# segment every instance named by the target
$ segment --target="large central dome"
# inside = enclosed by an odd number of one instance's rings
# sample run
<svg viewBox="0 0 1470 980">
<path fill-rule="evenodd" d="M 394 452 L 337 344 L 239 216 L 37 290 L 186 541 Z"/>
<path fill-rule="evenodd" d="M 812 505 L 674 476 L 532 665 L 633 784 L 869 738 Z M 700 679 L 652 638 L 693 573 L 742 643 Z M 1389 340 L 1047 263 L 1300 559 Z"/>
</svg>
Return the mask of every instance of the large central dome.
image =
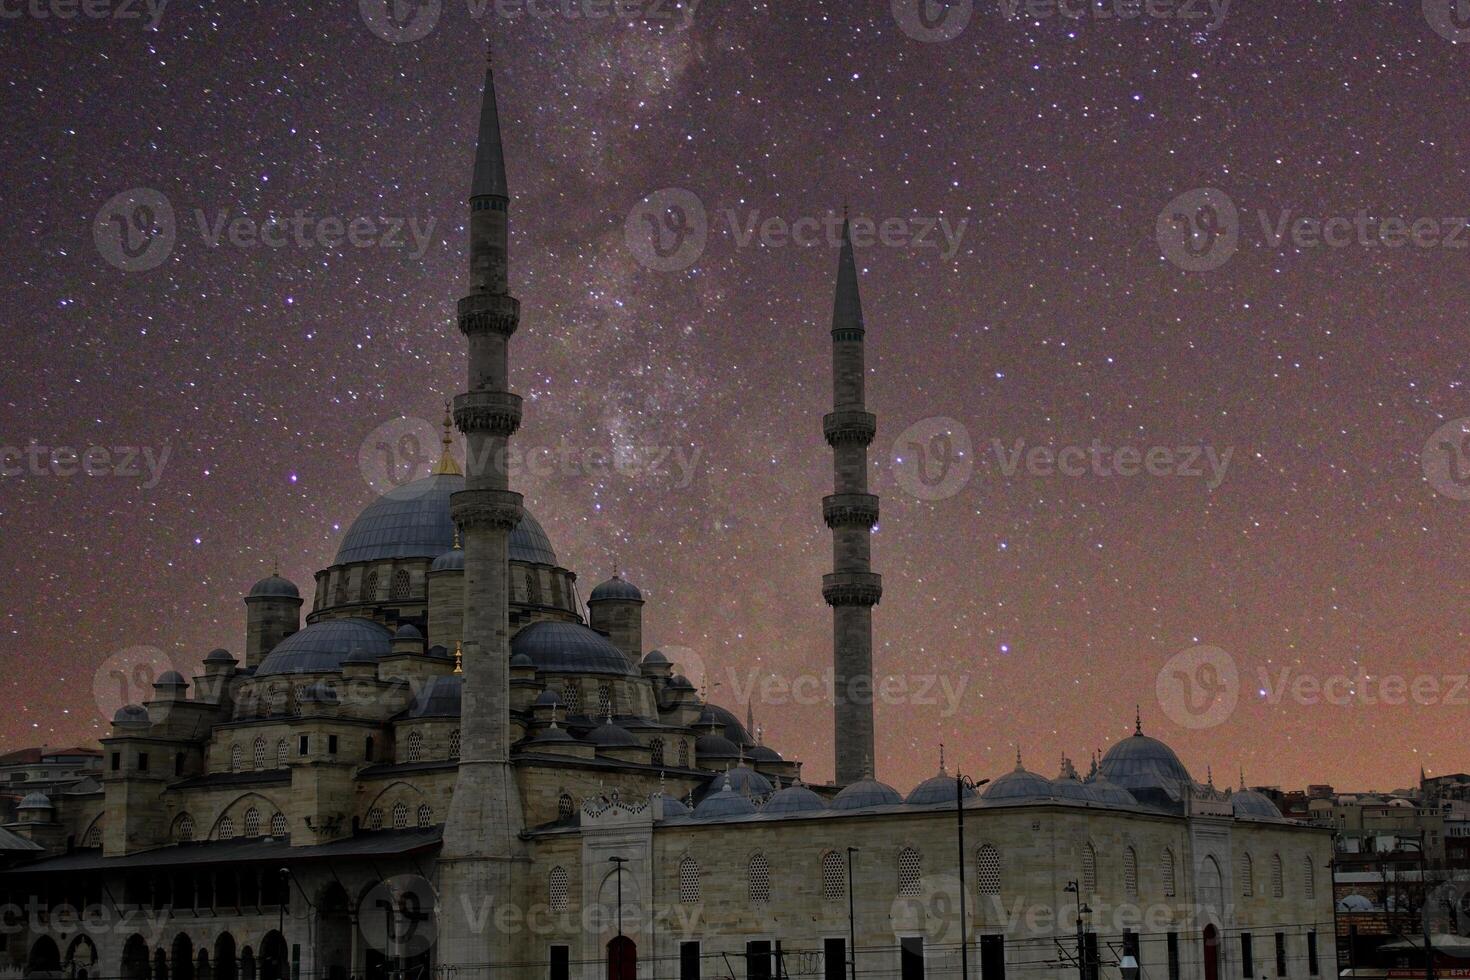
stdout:
<svg viewBox="0 0 1470 980">
<path fill-rule="evenodd" d="M 434 558 L 452 549 L 455 529 L 450 510 L 450 497 L 465 487 L 463 475 L 444 473 L 429 476 L 396 488 L 370 504 L 351 525 L 339 548 L 334 564 L 409 557 Z M 557 566 L 557 558 L 545 531 L 527 510 L 517 527 L 511 532 L 508 543 L 510 560 Z"/>
</svg>

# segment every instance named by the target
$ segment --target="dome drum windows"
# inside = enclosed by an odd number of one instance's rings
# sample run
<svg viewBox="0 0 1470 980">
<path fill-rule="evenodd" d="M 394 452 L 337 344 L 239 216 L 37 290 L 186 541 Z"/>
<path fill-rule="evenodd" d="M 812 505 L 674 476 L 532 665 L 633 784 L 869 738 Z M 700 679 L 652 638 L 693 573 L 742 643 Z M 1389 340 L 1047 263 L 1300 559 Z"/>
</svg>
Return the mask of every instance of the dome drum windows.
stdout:
<svg viewBox="0 0 1470 980">
<path fill-rule="evenodd" d="M 396 830 L 406 829 L 408 825 L 408 807 L 404 802 L 400 801 L 395 803 L 391 811 L 392 819 L 392 827 Z"/>
<path fill-rule="evenodd" d="M 409 571 L 405 569 L 399 569 L 393 573 L 389 599 L 395 601 L 408 600 L 411 595 L 411 580 Z"/>
<path fill-rule="evenodd" d="M 423 735 L 417 731 L 413 731 L 408 736 L 406 743 L 405 761 L 409 763 L 417 763 L 422 761 L 423 745 Z"/>
</svg>

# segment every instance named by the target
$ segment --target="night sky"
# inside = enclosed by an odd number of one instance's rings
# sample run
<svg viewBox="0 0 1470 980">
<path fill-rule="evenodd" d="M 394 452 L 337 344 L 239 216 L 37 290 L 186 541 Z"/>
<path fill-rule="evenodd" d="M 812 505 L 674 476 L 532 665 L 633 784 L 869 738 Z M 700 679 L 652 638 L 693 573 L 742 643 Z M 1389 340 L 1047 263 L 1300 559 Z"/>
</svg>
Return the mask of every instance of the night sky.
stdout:
<svg viewBox="0 0 1470 980">
<path fill-rule="evenodd" d="M 307 594 L 352 519 L 376 494 L 358 459 L 375 428 L 400 416 L 434 422 L 465 380 L 465 346 L 451 318 L 466 281 L 466 206 L 486 39 L 493 38 L 512 195 L 512 290 L 524 307 L 512 348 L 512 387 L 528 400 L 517 445 L 667 460 L 661 468 L 591 465 L 516 475 L 515 484 L 586 592 L 617 565 L 646 592 L 646 645 L 696 654 L 718 700 L 740 713 L 750 679 L 816 677 L 831 661 L 831 619 L 819 589 L 832 557 L 819 503 L 832 481 L 820 416 L 830 409 L 830 327 L 836 248 L 740 238 L 730 225 L 834 216 L 965 226 L 958 250 L 900 244 L 859 248 L 873 412 L 872 484 L 884 501 L 873 557 L 886 589 L 874 620 L 877 670 L 905 678 L 908 701 L 879 707 L 879 775 L 906 790 L 947 758 L 975 777 L 999 775 L 1022 749 L 1028 767 L 1050 775 L 1143 725 L 1215 781 L 1393 789 L 1429 772 L 1465 771 L 1468 501 L 1423 465 L 1437 428 L 1470 414 L 1466 377 L 1470 44 L 1452 45 L 1416 1 L 1240 3 L 1213 30 L 1208 19 L 1005 16 L 1003 0 L 979 0 L 958 37 L 921 41 L 877 0 L 705 3 L 691 17 L 646 0 L 638 17 L 501 16 L 447 0 L 426 38 L 391 44 L 353 2 L 169 4 L 158 20 L 117 17 L 39 18 L 17 2 L 0 5 L 5 356 L 0 361 L 0 444 L 168 450 L 161 477 L 8 472 L 0 481 L 1 748 L 100 738 L 111 658 L 144 645 L 190 674 L 212 646 L 243 651 L 243 592 L 276 562 Z M 1061 475 L 1003 467 L 1002 447 L 1205 447 L 1232 455 L 1224 477 Z M 194 212 L 261 222 L 272 214 L 433 227 L 422 244 L 210 244 Z M 118 269 L 93 223 L 116 194 L 160 193 L 176 214 L 176 242 L 152 271 Z M 1209 187 L 1238 207 L 1238 248 L 1221 267 L 1193 272 L 1165 257 L 1176 197 Z M 707 214 L 707 246 L 687 267 L 666 272 L 639 262 L 639 201 L 669 187 L 691 191 Z M 754 696 L 768 743 L 831 777 L 830 709 L 815 699 L 793 705 L 777 686 Z M 1357 218 L 1434 219 L 1440 244 L 1273 242 L 1281 217 Z M 1170 686 L 1179 670 L 1206 684 L 1224 668 L 1240 677 L 1234 710 L 1192 716 Z M 1282 677 L 1358 678 L 1341 704 L 1278 693 Z M 1382 674 L 1437 685 L 1426 705 L 1381 703 Z"/>
</svg>

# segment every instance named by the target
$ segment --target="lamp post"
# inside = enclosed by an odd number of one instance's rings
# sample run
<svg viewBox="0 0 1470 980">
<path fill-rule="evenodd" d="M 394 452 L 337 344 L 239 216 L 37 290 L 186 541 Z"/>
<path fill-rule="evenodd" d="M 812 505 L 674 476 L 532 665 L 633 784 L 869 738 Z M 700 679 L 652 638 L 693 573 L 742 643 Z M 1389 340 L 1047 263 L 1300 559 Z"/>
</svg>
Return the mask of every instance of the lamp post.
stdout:
<svg viewBox="0 0 1470 980">
<path fill-rule="evenodd" d="M 1425 848 L 1424 831 L 1421 831 L 1420 841 L 1402 841 L 1400 846 L 1412 846 L 1419 854 L 1420 879 L 1421 893 L 1420 914 L 1423 927 L 1424 954 L 1425 960 L 1425 980 L 1434 980 L 1433 959 L 1433 952 L 1428 911 L 1428 902 L 1427 857 Z"/>
<path fill-rule="evenodd" d="M 966 858 L 964 835 L 964 790 L 967 786 L 973 791 L 989 783 L 990 779 L 984 779 L 977 782 L 964 775 L 957 770 L 955 779 L 959 884 L 959 900 L 961 943 L 961 980 L 969 980 L 968 949 L 969 949 L 967 911 Z"/>
<path fill-rule="evenodd" d="M 289 892 L 288 882 L 291 875 L 290 869 L 282 866 L 278 871 L 280 882 L 278 925 L 278 931 L 281 938 L 283 962 L 278 967 L 279 976 L 283 978 L 287 977 L 287 964 L 289 960 L 289 946 L 286 942 L 284 931 L 284 920 Z"/>
<path fill-rule="evenodd" d="M 853 856 L 861 849 L 854 847 L 847 847 L 847 865 L 849 917 L 849 939 L 850 949 L 849 958 L 850 980 L 856 980 L 856 948 L 855 911 L 853 887 Z"/>
<path fill-rule="evenodd" d="M 1084 914 L 1090 914 L 1090 908 L 1082 903 L 1080 884 L 1076 879 L 1068 882 L 1064 891 L 1076 894 L 1077 907 L 1076 924 L 1077 952 L 1077 960 L 1079 975 L 1079 980 L 1088 980 L 1089 976 L 1088 972 L 1084 925 Z"/>
</svg>

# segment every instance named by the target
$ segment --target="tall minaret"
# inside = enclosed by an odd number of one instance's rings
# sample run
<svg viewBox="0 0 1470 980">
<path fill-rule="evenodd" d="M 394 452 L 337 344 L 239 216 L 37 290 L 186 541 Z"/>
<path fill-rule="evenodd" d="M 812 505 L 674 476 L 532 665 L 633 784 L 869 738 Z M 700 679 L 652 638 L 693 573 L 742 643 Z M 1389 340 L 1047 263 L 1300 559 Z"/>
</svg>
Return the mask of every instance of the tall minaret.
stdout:
<svg viewBox="0 0 1470 980">
<path fill-rule="evenodd" d="M 470 207 L 470 291 L 458 304 L 458 326 L 467 338 L 469 351 L 468 390 L 454 399 L 453 419 L 466 438 L 466 488 L 452 497 L 452 513 L 461 535 L 464 558 L 462 740 L 458 776 L 447 817 L 440 860 L 440 893 L 447 897 L 440 922 L 441 962 L 480 968 L 513 960 L 500 935 L 472 918 L 485 910 L 518 900 L 523 814 L 510 755 L 508 588 L 508 535 L 522 517 L 522 497 L 508 489 L 505 448 L 521 419 L 521 398 L 508 391 L 507 343 L 519 323 L 519 303 L 508 294 L 507 217 L 509 199 L 492 71 L 487 61 Z"/>
<path fill-rule="evenodd" d="M 881 598 L 881 577 L 870 570 L 872 528 L 879 520 L 879 498 L 867 492 L 867 449 L 876 434 L 876 419 L 865 407 L 864 325 L 849 223 L 845 217 L 832 325 L 834 411 L 823 418 L 825 437 L 834 450 L 834 493 L 823 500 L 824 519 L 833 532 L 834 571 L 823 579 L 823 598 L 833 607 L 836 782 L 842 785 L 874 776 L 874 732 L 872 648 L 872 608 Z"/>
</svg>

